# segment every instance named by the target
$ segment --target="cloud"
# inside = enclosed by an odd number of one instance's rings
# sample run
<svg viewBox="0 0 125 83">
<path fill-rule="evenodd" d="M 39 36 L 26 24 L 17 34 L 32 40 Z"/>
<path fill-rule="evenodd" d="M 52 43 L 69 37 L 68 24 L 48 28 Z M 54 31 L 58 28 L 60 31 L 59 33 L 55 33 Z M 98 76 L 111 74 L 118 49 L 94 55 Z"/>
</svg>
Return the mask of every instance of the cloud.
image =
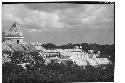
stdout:
<svg viewBox="0 0 125 83">
<path fill-rule="evenodd" d="M 107 4 L 103 5 L 99 4 L 99 5 L 94 4 L 90 4 L 86 5 L 83 4 L 83 7 L 81 4 L 78 9 L 78 7 L 76 8 L 69 8 L 62 10 L 64 11 L 60 13 L 62 18 L 60 19 L 68 25 L 72 27 L 75 26 L 80 26 L 82 27 L 80 28 L 85 28 L 81 26 L 89 26 L 91 27 L 89 28 L 94 28 L 90 26 L 97 26 L 100 25 L 98 26 L 102 25 L 103 26 L 107 24 L 112 24 L 114 20 L 114 13 L 113 9 L 114 11 L 114 6 L 112 5 L 105 5 Z"/>
<path fill-rule="evenodd" d="M 11 7 L 3 5 L 2 17 L 2 21 L 5 22 L 9 22 L 13 21 L 22 22 L 22 21 L 17 15 L 16 17 L 14 11 L 15 11 L 13 7 Z"/>
<path fill-rule="evenodd" d="M 3 25 L 6 21 L 7 22 L 12 24 L 12 22 L 16 22 L 15 21 L 20 23 L 24 25 L 24 27 L 30 29 L 28 30 L 32 30 L 30 32 L 38 31 L 39 29 L 39 31 L 44 30 L 49 30 L 54 29 L 63 28 L 63 24 L 60 22 L 59 21 L 60 19 L 58 15 L 59 14 L 47 12 L 35 10 L 32 10 L 25 7 L 25 5 L 21 4 L 14 5 L 10 4 L 7 5 L 4 5 L 3 8 L 3 17 L 2 19 Z M 19 10 L 22 9 L 21 11 Z"/>
<path fill-rule="evenodd" d="M 33 32 L 41 32 L 41 30 L 33 29 L 32 29 L 28 31 L 32 33 Z"/>
<path fill-rule="evenodd" d="M 34 4 L 36 3 L 32 3 L 30 4 L 25 4 L 26 7 L 33 10 L 45 11 L 50 12 L 54 12 L 56 10 L 63 10 L 69 8 L 78 8 L 82 5 L 83 6 L 82 4 L 78 4 L 66 3 L 40 3 Z"/>
<path fill-rule="evenodd" d="M 89 5 L 86 10 L 86 11 L 83 15 L 83 19 L 81 20 L 85 23 L 89 23 L 89 22 L 97 24 L 104 23 L 104 24 L 109 22 L 113 22 L 114 18 L 113 14 L 114 16 L 114 12 L 113 9 L 114 11 L 113 7 L 115 6 L 111 5 L 107 4 L 108 5 Z"/>
<path fill-rule="evenodd" d="M 99 28 L 104 28 L 105 25 L 113 26 L 114 16 L 114 6 L 111 4 L 75 4 L 71 4 L 61 3 L 63 4 L 56 3 L 52 3 L 44 4 L 46 3 L 43 3 L 39 4 L 4 4 L 2 8 L 2 18 L 3 26 L 6 27 L 8 27 L 5 25 L 6 23 L 11 24 L 16 21 L 22 24 L 27 31 L 32 32 L 50 31 L 58 30 L 62 30 L 70 28 L 85 28 L 87 25 L 87 28 L 95 28 L 92 26 L 95 26 Z"/>
</svg>

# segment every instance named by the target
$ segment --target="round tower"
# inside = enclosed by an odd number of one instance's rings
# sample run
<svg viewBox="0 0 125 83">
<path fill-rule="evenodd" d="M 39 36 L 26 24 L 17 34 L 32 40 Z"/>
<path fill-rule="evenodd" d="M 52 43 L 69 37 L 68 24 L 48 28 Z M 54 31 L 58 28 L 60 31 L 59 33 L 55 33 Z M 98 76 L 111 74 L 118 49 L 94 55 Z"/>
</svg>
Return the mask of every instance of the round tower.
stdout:
<svg viewBox="0 0 125 83">
<path fill-rule="evenodd" d="M 10 42 L 14 43 L 19 44 L 23 43 L 24 35 L 23 37 L 23 32 L 21 31 L 21 27 L 16 21 L 11 27 L 8 32 L 5 36 L 5 42 Z"/>
</svg>

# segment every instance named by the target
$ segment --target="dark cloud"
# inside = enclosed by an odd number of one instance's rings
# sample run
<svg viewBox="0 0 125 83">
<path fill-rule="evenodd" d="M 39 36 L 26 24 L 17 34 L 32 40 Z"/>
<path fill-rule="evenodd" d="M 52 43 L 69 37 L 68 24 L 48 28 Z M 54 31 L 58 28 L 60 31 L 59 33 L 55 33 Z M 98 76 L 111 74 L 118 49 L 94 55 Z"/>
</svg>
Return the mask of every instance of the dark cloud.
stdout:
<svg viewBox="0 0 125 83">
<path fill-rule="evenodd" d="M 55 10 L 63 10 L 69 8 L 80 8 L 81 5 L 84 6 L 81 4 L 77 4 L 65 3 L 34 3 L 30 4 L 25 4 L 26 7 L 30 9 L 42 11 L 46 11 L 51 12 Z"/>
<path fill-rule="evenodd" d="M 10 27 L 15 21 L 16 21 L 22 24 L 23 26 L 24 34 L 26 34 L 26 38 L 28 41 L 31 40 L 31 33 L 33 37 L 32 40 L 40 40 L 44 41 L 49 42 L 49 41 L 58 43 L 59 42 L 65 43 L 68 42 L 92 42 L 105 43 L 109 43 L 113 42 L 114 34 L 113 35 L 114 29 L 114 5 L 110 4 L 77 4 L 59 3 L 37 3 L 32 4 L 7 4 L 2 6 L 2 17 L 3 31 Z M 39 39 L 39 37 L 40 36 L 43 38 Z M 38 39 L 37 37 L 38 35 Z"/>
</svg>

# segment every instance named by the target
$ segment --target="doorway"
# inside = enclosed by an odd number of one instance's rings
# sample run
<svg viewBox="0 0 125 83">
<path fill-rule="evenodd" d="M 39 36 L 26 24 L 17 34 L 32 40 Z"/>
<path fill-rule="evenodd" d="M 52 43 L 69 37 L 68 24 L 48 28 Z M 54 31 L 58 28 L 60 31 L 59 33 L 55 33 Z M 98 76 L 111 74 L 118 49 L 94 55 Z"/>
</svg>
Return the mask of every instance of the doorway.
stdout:
<svg viewBox="0 0 125 83">
<path fill-rule="evenodd" d="M 19 40 L 17 40 L 17 44 L 19 44 Z"/>
</svg>

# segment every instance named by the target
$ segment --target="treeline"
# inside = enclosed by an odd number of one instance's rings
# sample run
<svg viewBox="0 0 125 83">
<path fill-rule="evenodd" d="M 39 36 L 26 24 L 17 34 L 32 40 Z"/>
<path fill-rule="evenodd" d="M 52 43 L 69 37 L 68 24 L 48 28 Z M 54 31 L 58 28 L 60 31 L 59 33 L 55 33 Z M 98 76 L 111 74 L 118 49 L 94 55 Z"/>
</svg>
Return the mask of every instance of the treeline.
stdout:
<svg viewBox="0 0 125 83">
<path fill-rule="evenodd" d="M 65 45 L 56 46 L 55 44 L 51 43 L 46 43 L 48 44 L 43 44 L 42 46 L 47 49 L 72 49 L 76 46 L 82 46 L 82 50 L 85 50 L 83 51 L 88 52 L 88 50 L 100 51 L 101 52 L 99 57 L 102 58 L 107 58 L 111 60 L 113 62 L 115 62 L 115 48 L 114 44 L 108 45 L 109 44 L 103 45 L 98 44 L 94 43 L 90 43 L 92 44 L 87 43 L 75 44 L 69 43 Z"/>
</svg>

